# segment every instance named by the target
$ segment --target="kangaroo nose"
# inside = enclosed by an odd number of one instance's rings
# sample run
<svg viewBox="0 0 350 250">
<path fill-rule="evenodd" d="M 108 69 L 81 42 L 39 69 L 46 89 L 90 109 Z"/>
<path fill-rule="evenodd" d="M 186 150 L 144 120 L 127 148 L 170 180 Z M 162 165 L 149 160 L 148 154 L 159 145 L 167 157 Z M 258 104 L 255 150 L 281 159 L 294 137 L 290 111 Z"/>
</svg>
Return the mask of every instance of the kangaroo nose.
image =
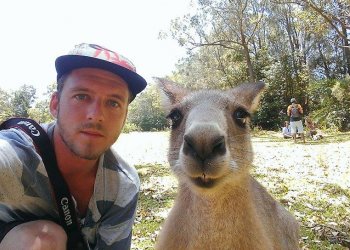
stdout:
<svg viewBox="0 0 350 250">
<path fill-rule="evenodd" d="M 197 134 L 197 136 L 189 134 L 185 134 L 184 137 L 184 144 L 183 151 L 185 155 L 189 155 L 198 160 L 203 161 L 226 153 L 225 137 L 221 135 L 213 135 L 211 136 L 207 134 Z"/>
</svg>

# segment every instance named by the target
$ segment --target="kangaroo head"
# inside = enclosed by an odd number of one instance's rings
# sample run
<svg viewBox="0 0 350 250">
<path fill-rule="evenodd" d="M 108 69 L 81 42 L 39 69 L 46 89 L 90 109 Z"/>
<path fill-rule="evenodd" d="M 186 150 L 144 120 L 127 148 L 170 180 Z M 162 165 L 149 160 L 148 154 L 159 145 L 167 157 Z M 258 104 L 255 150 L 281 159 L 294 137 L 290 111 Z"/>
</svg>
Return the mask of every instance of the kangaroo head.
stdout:
<svg viewBox="0 0 350 250">
<path fill-rule="evenodd" d="M 163 93 L 163 105 L 168 113 L 167 117 L 171 120 L 171 131 L 168 156 L 170 166 L 181 184 L 186 185 L 200 192 L 214 191 L 224 184 L 239 185 L 239 180 L 247 176 L 253 156 L 249 131 L 249 124 L 251 113 L 255 111 L 258 103 L 260 94 L 264 88 L 264 83 L 244 84 L 232 89 L 224 91 L 216 90 L 206 90 L 192 91 L 181 87 L 167 80 L 156 78 Z"/>
</svg>

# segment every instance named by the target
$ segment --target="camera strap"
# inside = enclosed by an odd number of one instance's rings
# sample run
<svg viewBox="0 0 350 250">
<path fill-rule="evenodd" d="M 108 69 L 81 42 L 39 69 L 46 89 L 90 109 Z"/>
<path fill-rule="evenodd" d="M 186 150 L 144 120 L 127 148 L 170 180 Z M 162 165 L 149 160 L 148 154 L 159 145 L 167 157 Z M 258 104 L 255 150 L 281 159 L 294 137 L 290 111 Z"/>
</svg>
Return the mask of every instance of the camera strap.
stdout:
<svg viewBox="0 0 350 250">
<path fill-rule="evenodd" d="M 60 218 L 60 223 L 66 233 L 68 238 L 67 249 L 88 249 L 88 248 L 80 230 L 80 223 L 78 222 L 78 218 L 76 214 L 75 205 L 72 198 L 67 184 L 58 169 L 56 157 L 53 146 L 47 134 L 41 126 L 32 119 L 22 118 L 11 118 L 0 125 L 0 130 L 4 129 L 15 128 L 21 129 L 23 131 L 32 138 L 37 151 L 40 155 L 44 164 L 53 189 Z"/>
</svg>

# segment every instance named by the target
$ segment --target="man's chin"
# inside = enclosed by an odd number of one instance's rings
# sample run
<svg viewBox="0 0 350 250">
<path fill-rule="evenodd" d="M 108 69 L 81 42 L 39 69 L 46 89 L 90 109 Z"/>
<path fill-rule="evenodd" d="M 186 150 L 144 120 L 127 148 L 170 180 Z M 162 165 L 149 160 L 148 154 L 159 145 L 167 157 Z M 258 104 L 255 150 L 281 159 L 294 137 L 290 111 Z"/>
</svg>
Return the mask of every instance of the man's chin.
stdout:
<svg viewBox="0 0 350 250">
<path fill-rule="evenodd" d="M 98 160 L 99 158 L 102 154 L 97 154 L 99 155 L 76 155 L 80 158 L 81 158 L 85 160 Z"/>
<path fill-rule="evenodd" d="M 79 150 L 75 149 L 71 149 L 72 153 L 74 154 L 78 157 L 82 159 L 89 160 L 95 160 L 99 159 L 99 157 L 107 150 L 102 150 L 98 151 L 94 150 L 89 150 L 83 149 Z"/>
</svg>

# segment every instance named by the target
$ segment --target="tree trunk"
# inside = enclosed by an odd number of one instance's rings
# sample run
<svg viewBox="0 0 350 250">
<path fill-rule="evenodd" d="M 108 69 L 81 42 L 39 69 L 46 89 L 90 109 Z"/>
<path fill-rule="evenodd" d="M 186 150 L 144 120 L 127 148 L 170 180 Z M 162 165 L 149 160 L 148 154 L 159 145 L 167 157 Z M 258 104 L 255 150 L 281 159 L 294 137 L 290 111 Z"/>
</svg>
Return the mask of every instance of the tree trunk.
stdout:
<svg viewBox="0 0 350 250">
<path fill-rule="evenodd" d="M 350 75 L 350 50 L 349 41 L 347 33 L 347 30 L 345 24 L 342 24 L 342 30 L 345 37 L 343 40 L 344 46 L 344 52 L 345 68 L 345 72 L 343 73 Z"/>
<path fill-rule="evenodd" d="M 255 76 L 253 67 L 250 56 L 248 44 L 246 40 L 245 34 L 244 33 L 242 25 L 240 28 L 241 40 L 241 45 L 243 48 L 243 52 L 246 59 L 247 66 L 249 79 L 250 82 L 255 82 Z"/>
<path fill-rule="evenodd" d="M 325 72 L 326 77 L 329 79 L 331 77 L 330 75 L 330 71 L 328 66 L 327 61 L 322 51 L 321 46 L 322 45 L 318 44 L 318 50 L 320 54 L 320 55 L 323 65 Z"/>
<path fill-rule="evenodd" d="M 243 46 L 244 53 L 246 60 L 248 70 L 249 80 L 251 82 L 255 82 L 255 76 L 253 66 L 251 60 L 248 46 L 245 43 Z"/>
</svg>

